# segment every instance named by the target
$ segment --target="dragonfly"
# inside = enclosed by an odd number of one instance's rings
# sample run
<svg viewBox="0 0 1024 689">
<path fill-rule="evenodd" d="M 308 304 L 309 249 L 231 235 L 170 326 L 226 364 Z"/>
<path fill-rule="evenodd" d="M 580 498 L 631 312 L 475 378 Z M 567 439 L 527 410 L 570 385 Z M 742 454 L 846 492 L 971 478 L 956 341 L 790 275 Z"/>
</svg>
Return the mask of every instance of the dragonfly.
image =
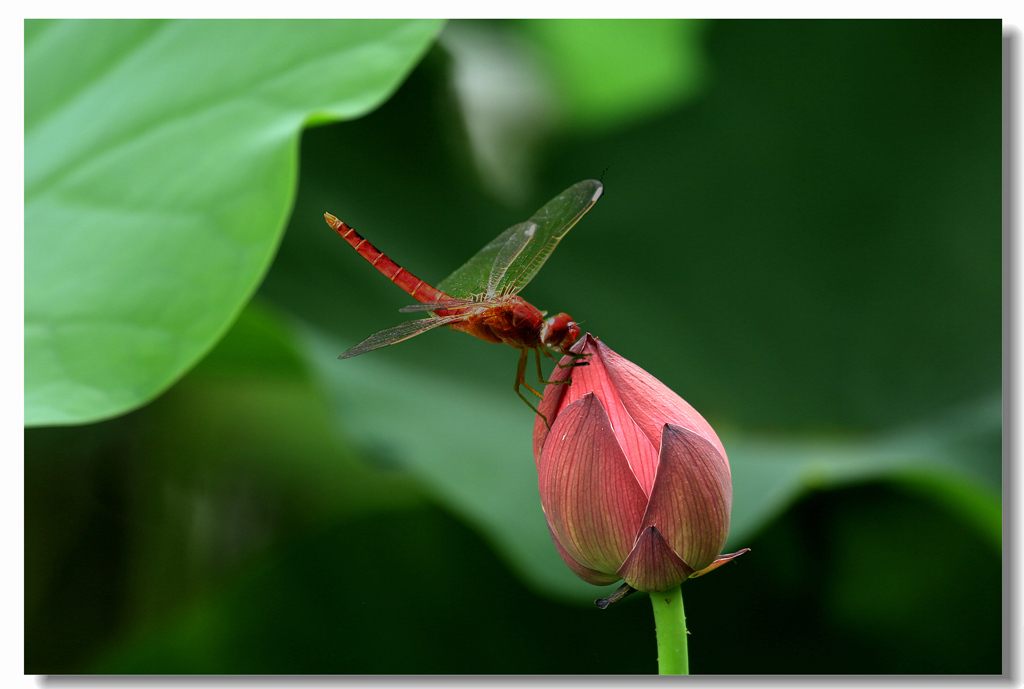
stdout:
<svg viewBox="0 0 1024 689">
<path fill-rule="evenodd" d="M 604 193 L 601 181 L 590 179 L 573 185 L 547 203 L 530 218 L 507 229 L 435 287 L 425 282 L 397 264 L 348 225 L 330 213 L 323 214 L 327 223 L 370 264 L 419 303 L 401 308 L 400 312 L 430 312 L 430 317 L 406 322 L 374 334 L 338 356 L 345 359 L 398 343 L 445 325 L 489 342 L 507 344 L 520 350 L 514 386 L 517 394 L 537 414 L 545 418 L 521 391 L 524 386 L 540 399 L 544 396 L 524 380 L 529 351 L 534 351 L 538 378 L 543 385 L 540 354 L 556 359 L 552 352 L 572 358 L 574 366 L 579 356 L 568 351 L 582 331 L 566 312 L 545 318 L 546 314 L 517 295 L 534 278 L 561 240 Z"/>
</svg>

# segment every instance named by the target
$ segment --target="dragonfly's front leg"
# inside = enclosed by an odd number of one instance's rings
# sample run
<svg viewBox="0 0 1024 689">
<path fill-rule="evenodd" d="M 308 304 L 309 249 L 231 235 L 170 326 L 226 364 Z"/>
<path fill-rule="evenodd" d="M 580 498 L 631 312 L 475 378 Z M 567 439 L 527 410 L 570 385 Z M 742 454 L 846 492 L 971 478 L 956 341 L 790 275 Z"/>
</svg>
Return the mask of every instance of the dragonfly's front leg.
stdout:
<svg viewBox="0 0 1024 689">
<path fill-rule="evenodd" d="M 577 366 L 582 366 L 589 365 L 587 358 L 590 355 L 583 353 L 576 353 L 568 351 L 563 352 L 564 356 L 572 357 L 572 361 L 566 364 L 561 363 L 546 347 L 543 350 L 544 355 L 556 362 L 556 365 L 560 368 L 567 368 Z"/>
<path fill-rule="evenodd" d="M 579 354 L 571 352 L 565 352 L 565 355 L 571 357 L 572 361 L 566 364 L 562 364 L 559 360 L 554 357 L 547 348 L 544 348 L 544 354 L 556 362 L 556 365 L 560 368 L 564 368 L 589 365 L 589 361 L 586 358 L 588 354 Z M 540 360 L 538 355 L 537 359 L 538 375 L 541 379 L 543 384 L 562 384 L 571 385 L 571 377 L 565 380 L 555 381 L 544 381 L 540 372 Z"/>
<path fill-rule="evenodd" d="M 567 352 L 566 355 L 572 358 L 572 361 L 566 364 L 559 362 L 557 365 L 562 368 L 582 366 L 586 366 L 590 363 L 587 358 L 590 354 Z"/>
</svg>

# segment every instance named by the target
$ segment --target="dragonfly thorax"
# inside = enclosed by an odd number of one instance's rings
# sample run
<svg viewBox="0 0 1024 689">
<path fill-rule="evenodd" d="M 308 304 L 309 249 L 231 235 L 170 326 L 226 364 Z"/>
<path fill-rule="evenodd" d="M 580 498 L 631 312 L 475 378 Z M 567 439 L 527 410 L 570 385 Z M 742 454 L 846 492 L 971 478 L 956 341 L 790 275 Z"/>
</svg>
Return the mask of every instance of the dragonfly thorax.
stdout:
<svg viewBox="0 0 1024 689">
<path fill-rule="evenodd" d="M 580 336 L 580 329 L 568 314 L 561 313 L 545 320 L 542 312 L 519 296 L 509 296 L 487 306 L 482 305 L 475 310 L 468 309 L 463 319 L 450 325 L 452 329 L 463 331 L 489 342 L 502 343 L 521 349 L 534 349 L 546 347 L 562 353 Z"/>
<path fill-rule="evenodd" d="M 534 349 L 542 343 L 542 332 L 544 321 L 542 312 L 531 304 L 516 295 L 501 300 L 499 304 L 486 312 L 488 316 L 483 323 L 503 342 L 519 349 Z"/>
</svg>

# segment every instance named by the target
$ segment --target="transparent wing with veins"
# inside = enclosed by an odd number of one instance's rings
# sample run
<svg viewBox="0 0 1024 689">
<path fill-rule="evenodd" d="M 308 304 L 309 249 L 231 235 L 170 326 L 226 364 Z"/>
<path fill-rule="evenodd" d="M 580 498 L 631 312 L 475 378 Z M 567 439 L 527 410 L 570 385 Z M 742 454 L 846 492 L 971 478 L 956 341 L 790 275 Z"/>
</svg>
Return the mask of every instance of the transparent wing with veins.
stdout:
<svg viewBox="0 0 1024 689">
<path fill-rule="evenodd" d="M 458 309 L 464 309 L 490 305 L 490 301 L 484 301 L 452 298 L 435 301 L 423 302 L 403 307 L 398 310 L 403 313 L 429 311 L 433 312 L 446 311 Z"/>
<path fill-rule="evenodd" d="M 340 359 L 350 358 L 382 347 L 392 345 L 411 338 L 429 330 L 445 325 L 463 320 L 464 316 L 462 314 L 407 321 L 388 329 L 375 333 L 362 342 L 351 348 L 339 356 Z"/>
<path fill-rule="evenodd" d="M 494 259 L 488 281 L 485 296 L 490 297 L 497 296 L 501 291 L 501 282 L 511 266 L 515 264 L 538 232 L 538 226 L 530 220 L 512 227 L 513 231 Z"/>
<path fill-rule="evenodd" d="M 493 299 L 500 296 L 517 294 L 535 276 L 562 238 L 596 202 L 603 192 L 603 185 L 598 180 L 585 180 L 574 185 L 550 201 L 525 222 L 512 226 L 487 245 L 461 267 L 437 285 L 438 289 L 457 299 Z"/>
</svg>

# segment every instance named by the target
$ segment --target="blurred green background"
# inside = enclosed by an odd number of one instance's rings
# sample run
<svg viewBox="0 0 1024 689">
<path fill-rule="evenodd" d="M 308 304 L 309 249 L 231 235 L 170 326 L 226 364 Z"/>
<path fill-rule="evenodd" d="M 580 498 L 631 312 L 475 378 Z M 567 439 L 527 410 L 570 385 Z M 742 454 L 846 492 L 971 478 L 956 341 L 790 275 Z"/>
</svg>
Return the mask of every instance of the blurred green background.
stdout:
<svg viewBox="0 0 1024 689">
<path fill-rule="evenodd" d="M 29 22 L 26 26 L 26 234 L 25 671 L 29 673 L 655 673 L 656 659 L 650 605 L 642 594 L 600 612 L 590 602 L 612 591 L 580 582 L 562 565 L 547 534 L 536 491 L 529 412 L 512 391 L 516 352 L 444 330 L 348 361 L 336 356 L 371 333 L 398 323 L 408 299 L 343 244 L 323 222 L 324 210 L 338 215 L 422 279 L 436 283 L 499 233 L 578 180 L 603 176 L 607 194 L 566 238 L 523 296 L 543 310 L 567 311 L 612 348 L 665 381 L 715 425 L 730 455 L 735 493 L 729 550 L 753 549 L 732 564 L 684 586 L 693 673 L 1001 673 L 1003 657 L 1001 515 L 1001 25 L 999 21 L 519 21 L 427 22 Z"/>
</svg>

